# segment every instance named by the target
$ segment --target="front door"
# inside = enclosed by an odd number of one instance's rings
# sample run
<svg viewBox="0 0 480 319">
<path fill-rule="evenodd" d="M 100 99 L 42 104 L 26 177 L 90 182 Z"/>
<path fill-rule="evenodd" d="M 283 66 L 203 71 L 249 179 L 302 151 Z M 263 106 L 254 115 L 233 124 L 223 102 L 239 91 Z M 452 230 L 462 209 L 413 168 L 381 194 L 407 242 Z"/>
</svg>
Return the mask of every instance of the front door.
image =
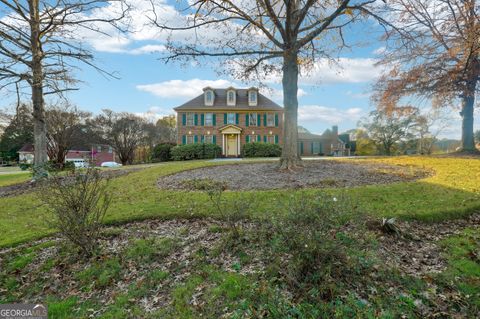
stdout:
<svg viewBox="0 0 480 319">
<path fill-rule="evenodd" d="M 226 151 L 227 156 L 237 156 L 237 136 L 232 134 L 228 135 L 227 136 L 227 153 Z"/>
</svg>

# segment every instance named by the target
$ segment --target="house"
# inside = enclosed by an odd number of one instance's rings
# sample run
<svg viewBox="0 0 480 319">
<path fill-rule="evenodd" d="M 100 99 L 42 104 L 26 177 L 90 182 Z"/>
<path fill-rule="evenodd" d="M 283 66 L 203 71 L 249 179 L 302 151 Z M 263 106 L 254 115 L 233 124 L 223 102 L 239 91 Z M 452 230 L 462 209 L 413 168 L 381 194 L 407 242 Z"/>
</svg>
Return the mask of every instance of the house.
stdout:
<svg viewBox="0 0 480 319">
<path fill-rule="evenodd" d="M 298 131 L 298 151 L 301 156 L 314 156 L 319 155 L 342 156 L 347 156 L 351 155 L 350 148 L 351 143 L 350 138 L 347 134 L 338 135 L 338 126 L 334 126 L 330 129 L 327 129 L 324 133 L 320 135 L 312 133 L 302 126 L 299 126 Z"/>
<path fill-rule="evenodd" d="M 91 161 L 95 163 L 96 166 L 100 166 L 104 162 L 108 162 L 115 161 L 115 153 L 112 147 L 108 145 L 97 144 L 93 144 L 88 146 L 77 146 L 68 151 L 65 158 L 65 162 L 83 163 Z M 19 162 L 23 163 L 32 164 L 34 160 L 34 145 L 30 144 L 26 144 L 18 151 L 19 155 Z"/>
<path fill-rule="evenodd" d="M 224 89 L 207 87 L 203 89 L 204 93 L 174 109 L 177 113 L 178 132 L 176 144 L 213 143 L 219 145 L 222 150 L 222 156 L 231 157 L 241 156 L 241 147 L 247 143 L 258 142 L 280 144 L 282 140 L 283 116 L 283 108 L 260 93 L 257 88 L 239 89 L 231 87 Z"/>
<path fill-rule="evenodd" d="M 258 142 L 277 144 L 282 144 L 282 133 L 284 118 L 284 109 L 260 93 L 258 88 L 238 89 L 233 87 L 225 88 L 216 88 L 206 87 L 200 95 L 180 106 L 174 108 L 177 114 L 177 144 L 181 145 L 199 143 L 213 143 L 219 145 L 222 150 L 222 156 L 229 157 L 237 157 L 241 155 L 242 146 L 247 143 Z M 327 130 L 321 135 L 312 134 L 303 127 L 299 127 L 298 141 L 299 154 L 304 156 L 323 155 L 343 156 L 350 155 L 349 140 L 344 136 L 339 136 L 337 126 L 333 126 L 331 130 Z"/>
</svg>

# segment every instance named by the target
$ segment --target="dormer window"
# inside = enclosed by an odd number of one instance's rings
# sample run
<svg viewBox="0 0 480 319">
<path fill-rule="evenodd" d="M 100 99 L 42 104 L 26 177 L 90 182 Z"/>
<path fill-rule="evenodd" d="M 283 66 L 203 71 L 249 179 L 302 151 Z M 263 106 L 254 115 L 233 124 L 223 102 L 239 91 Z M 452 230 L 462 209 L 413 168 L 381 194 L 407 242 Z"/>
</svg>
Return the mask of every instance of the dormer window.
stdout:
<svg viewBox="0 0 480 319">
<path fill-rule="evenodd" d="M 206 87 L 208 88 L 204 88 L 204 101 L 206 106 L 213 106 L 214 102 L 214 98 L 215 98 L 213 89 Z"/>
<path fill-rule="evenodd" d="M 248 91 L 248 102 L 249 106 L 256 106 L 257 104 L 258 97 L 258 93 L 256 89 L 254 88 L 253 88 Z"/>
<path fill-rule="evenodd" d="M 236 104 L 236 92 L 234 88 L 228 88 L 227 91 L 227 105 L 230 106 L 235 106 Z"/>
</svg>

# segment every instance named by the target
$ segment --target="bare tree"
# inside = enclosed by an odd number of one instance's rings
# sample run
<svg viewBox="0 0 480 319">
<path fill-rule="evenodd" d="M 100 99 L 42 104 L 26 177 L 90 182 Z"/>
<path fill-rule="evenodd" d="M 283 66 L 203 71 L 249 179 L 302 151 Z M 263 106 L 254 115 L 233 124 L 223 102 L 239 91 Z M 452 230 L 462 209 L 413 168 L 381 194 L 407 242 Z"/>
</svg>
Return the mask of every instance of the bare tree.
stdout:
<svg viewBox="0 0 480 319">
<path fill-rule="evenodd" d="M 440 109 L 429 110 L 429 111 L 422 114 L 417 115 L 415 120 L 416 124 L 413 129 L 416 134 L 418 138 L 418 142 L 417 146 L 419 154 L 431 154 L 433 150 L 433 147 L 439 136 L 450 124 L 450 119 L 444 110 Z"/>
<path fill-rule="evenodd" d="M 480 79 L 480 5 L 478 0 L 388 0 L 384 13 L 395 27 L 387 35 L 387 48 L 383 59 L 381 63 L 389 67 L 387 72 L 379 79 L 376 87 L 377 93 L 376 98 L 381 106 L 387 110 L 396 107 L 398 102 L 408 96 L 418 97 L 433 101 L 437 107 L 452 106 L 457 103 L 461 104 L 462 128 L 462 150 L 470 152 L 475 150 L 473 136 L 473 129 L 475 98 L 479 91 L 478 83 Z"/>
<path fill-rule="evenodd" d="M 80 111 L 74 106 L 67 104 L 61 104 L 47 108 L 45 117 L 47 130 L 47 150 L 49 159 L 55 164 L 62 168 L 65 161 L 66 155 L 75 143 L 78 143 L 81 136 L 81 126 L 90 115 L 90 113 Z"/>
<path fill-rule="evenodd" d="M 104 142 L 110 144 L 116 152 L 122 164 L 132 164 L 137 147 L 143 144 L 145 137 L 145 127 L 148 123 L 142 118 L 129 113 L 116 113 L 110 110 L 103 110 L 103 114 L 98 115 L 94 120 L 92 124 L 96 126 L 96 134 L 102 138 Z"/>
<path fill-rule="evenodd" d="M 281 74 L 282 80 L 285 117 L 282 154 L 279 166 L 284 169 L 292 169 L 301 163 L 297 151 L 297 141 L 298 137 L 297 126 L 298 101 L 297 97 L 299 72 L 309 70 L 319 58 L 331 59 L 338 49 L 347 45 L 344 40 L 343 31 L 345 27 L 371 13 L 367 6 L 376 0 L 346 0 L 334 1 L 300 0 L 281 1 L 277 0 L 236 1 L 226 0 L 211 0 L 177 1 L 181 15 L 176 17 L 174 21 L 162 21 L 162 12 L 156 9 L 155 0 L 151 0 L 155 17 L 152 22 L 162 30 L 171 32 L 167 47 L 168 51 L 165 61 L 176 60 L 183 61 L 199 58 L 225 58 L 236 76 L 248 79 L 256 78 L 260 79 L 265 76 Z M 193 35 L 187 41 L 178 41 L 177 35 L 181 37 L 189 35 L 189 29 Z M 276 65 L 275 60 L 282 60 Z"/>
<path fill-rule="evenodd" d="M 41 165 L 47 161 L 47 140 L 45 116 L 44 96 L 51 94 L 61 94 L 74 88 L 75 80 L 72 76 L 72 71 L 79 62 L 91 66 L 105 74 L 113 75 L 102 70 L 94 65 L 92 52 L 82 44 L 82 33 L 90 33 L 108 35 L 102 29 L 102 25 L 120 29 L 120 21 L 126 16 L 127 8 L 122 0 L 57 0 L 53 1 L 45 0 L 30 0 L 26 1 L 10 0 L 0 0 L 0 58 L 0 89 L 14 84 L 18 90 L 18 84 L 26 83 L 31 90 L 31 98 L 33 107 L 34 127 L 35 165 Z M 108 15 L 101 15 L 99 9 L 110 5 L 116 8 Z"/>
</svg>

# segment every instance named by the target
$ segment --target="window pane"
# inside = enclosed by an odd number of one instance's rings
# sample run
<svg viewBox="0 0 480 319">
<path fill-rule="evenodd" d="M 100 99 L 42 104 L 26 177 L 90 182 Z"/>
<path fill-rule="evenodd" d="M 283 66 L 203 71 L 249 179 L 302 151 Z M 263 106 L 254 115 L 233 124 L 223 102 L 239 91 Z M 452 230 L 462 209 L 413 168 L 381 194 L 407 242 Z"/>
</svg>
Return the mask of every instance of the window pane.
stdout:
<svg viewBox="0 0 480 319">
<path fill-rule="evenodd" d="M 207 91 L 206 94 L 206 98 L 207 102 L 211 103 L 212 102 L 212 98 L 213 96 L 211 91 Z"/>
<path fill-rule="evenodd" d="M 268 138 L 268 143 L 274 144 L 275 142 L 275 137 L 273 135 L 269 135 Z"/>
<path fill-rule="evenodd" d="M 193 135 L 188 135 L 187 138 L 187 144 L 192 144 L 194 143 L 194 139 Z"/>
<path fill-rule="evenodd" d="M 250 102 L 254 102 L 252 103 L 256 102 L 256 98 L 257 96 L 255 91 L 251 91 L 250 94 Z"/>
<path fill-rule="evenodd" d="M 187 113 L 187 126 L 193 126 L 194 124 L 194 113 Z"/>
<path fill-rule="evenodd" d="M 213 124 L 213 113 L 205 113 L 205 126 L 212 126 Z"/>
<path fill-rule="evenodd" d="M 228 99 L 230 103 L 233 103 L 234 101 L 234 92 L 230 91 L 229 93 L 228 91 Z"/>
<path fill-rule="evenodd" d="M 257 126 L 257 113 L 250 113 L 249 116 L 249 125 L 252 126 Z"/>
<path fill-rule="evenodd" d="M 206 135 L 204 138 L 204 143 L 211 143 L 209 144 L 213 143 L 213 136 L 211 135 Z"/>
<path fill-rule="evenodd" d="M 267 126 L 274 126 L 275 124 L 274 114 L 270 113 L 268 114 L 267 115 Z"/>
<path fill-rule="evenodd" d="M 235 113 L 228 113 L 227 118 L 227 124 L 235 124 Z"/>
</svg>

